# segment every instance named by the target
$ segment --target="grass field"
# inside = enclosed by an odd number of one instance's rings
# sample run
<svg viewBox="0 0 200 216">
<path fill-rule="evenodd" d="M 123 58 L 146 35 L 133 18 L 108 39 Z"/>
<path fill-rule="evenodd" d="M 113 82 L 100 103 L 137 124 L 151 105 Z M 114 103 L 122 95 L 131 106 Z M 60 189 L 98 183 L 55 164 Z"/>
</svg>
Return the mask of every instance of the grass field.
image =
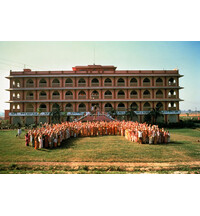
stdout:
<svg viewBox="0 0 200 216">
<path fill-rule="evenodd" d="M 136 169 L 127 171 L 127 169 L 122 169 L 118 164 L 118 168 L 114 168 L 110 164 L 106 166 L 106 163 L 119 162 L 123 165 L 123 163 L 172 163 L 185 162 L 190 163 L 200 161 L 200 142 L 197 141 L 200 139 L 200 129 L 176 129 L 170 130 L 171 134 L 171 144 L 149 145 L 141 145 L 128 141 L 124 137 L 118 136 L 106 136 L 94 137 L 72 138 L 63 143 L 61 147 L 56 149 L 48 149 L 36 150 L 32 147 L 26 147 L 24 139 L 24 131 L 20 139 L 15 137 L 17 131 L 0 131 L 0 172 L 3 173 L 100 173 L 123 173 L 140 172 Z M 104 169 L 97 168 L 93 169 L 89 169 L 90 166 L 80 166 L 76 169 L 72 169 L 68 166 L 52 166 L 52 162 L 81 162 L 79 163 L 88 162 L 86 163 L 100 162 L 104 163 Z M 193 167 L 180 167 L 173 165 L 177 168 L 175 170 L 183 170 L 188 171 L 188 169 L 193 170 Z M 31 164 L 32 162 L 39 163 L 38 166 Z M 199 170 L 199 167 L 195 166 L 195 170 Z M 24 162 L 20 166 L 18 162 Z M 46 161 L 45 165 L 41 164 Z"/>
</svg>

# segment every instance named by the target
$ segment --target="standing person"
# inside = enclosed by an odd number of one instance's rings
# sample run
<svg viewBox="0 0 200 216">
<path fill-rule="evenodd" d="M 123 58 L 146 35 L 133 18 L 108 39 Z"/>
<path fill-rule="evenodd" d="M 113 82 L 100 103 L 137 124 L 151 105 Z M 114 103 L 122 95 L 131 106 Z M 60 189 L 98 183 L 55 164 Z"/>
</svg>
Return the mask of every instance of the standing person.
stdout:
<svg viewBox="0 0 200 216">
<path fill-rule="evenodd" d="M 17 135 L 20 139 L 21 132 L 21 128 L 18 128 L 18 133 Z"/>
<path fill-rule="evenodd" d="M 25 138 L 25 146 L 29 146 L 29 140 L 28 133 L 26 133 Z"/>
<path fill-rule="evenodd" d="M 35 137 L 35 149 L 37 150 L 39 147 L 38 134 L 36 134 Z"/>
<path fill-rule="evenodd" d="M 170 143 L 170 134 L 168 130 L 167 132 L 168 136 L 167 143 Z"/>
<path fill-rule="evenodd" d="M 138 134 L 139 144 L 142 144 L 142 133 L 141 129 L 139 129 Z"/>
</svg>

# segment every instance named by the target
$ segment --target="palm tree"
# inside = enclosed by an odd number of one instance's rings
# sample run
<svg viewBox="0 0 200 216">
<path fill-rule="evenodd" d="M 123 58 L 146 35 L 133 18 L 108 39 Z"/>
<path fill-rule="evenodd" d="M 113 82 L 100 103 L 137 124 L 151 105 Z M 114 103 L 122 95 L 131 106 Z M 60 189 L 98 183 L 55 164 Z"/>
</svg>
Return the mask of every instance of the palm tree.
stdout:
<svg viewBox="0 0 200 216">
<path fill-rule="evenodd" d="M 132 122 L 134 118 L 134 117 L 138 115 L 135 113 L 136 109 L 135 109 L 131 107 L 132 108 L 128 108 L 125 114 L 128 118 L 129 120 L 129 117 Z"/>
<path fill-rule="evenodd" d="M 160 104 L 154 108 L 152 108 L 152 109 L 149 113 L 145 115 L 144 120 L 147 122 L 151 122 L 152 120 L 153 124 L 155 124 L 157 123 L 157 118 L 161 116 L 163 116 L 163 115 L 160 110 L 160 109 L 162 105 Z"/>
<path fill-rule="evenodd" d="M 113 108 L 108 112 L 110 116 L 111 115 L 114 119 L 118 114 L 117 113 L 117 110 L 116 110 Z"/>
<path fill-rule="evenodd" d="M 60 106 L 59 108 L 58 106 L 55 110 L 54 108 L 52 112 L 50 112 L 51 119 L 53 123 L 55 123 L 59 122 L 60 124 L 61 120 L 60 122 L 61 116 Z"/>
</svg>

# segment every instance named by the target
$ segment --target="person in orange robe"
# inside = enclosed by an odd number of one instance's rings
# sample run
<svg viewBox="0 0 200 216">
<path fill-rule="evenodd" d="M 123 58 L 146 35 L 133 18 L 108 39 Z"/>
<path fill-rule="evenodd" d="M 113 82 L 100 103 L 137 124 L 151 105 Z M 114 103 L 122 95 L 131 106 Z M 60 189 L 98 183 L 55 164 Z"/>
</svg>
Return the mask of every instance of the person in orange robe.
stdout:
<svg viewBox="0 0 200 216">
<path fill-rule="evenodd" d="M 117 131 L 117 126 L 115 124 L 114 131 L 114 135 L 117 135 L 118 129 Z"/>
<path fill-rule="evenodd" d="M 112 125 L 112 130 L 111 134 L 114 135 L 114 125 Z"/>
<path fill-rule="evenodd" d="M 34 141 L 35 139 L 35 149 L 38 149 L 39 147 L 38 134 L 36 134 L 35 137 Z"/>
</svg>

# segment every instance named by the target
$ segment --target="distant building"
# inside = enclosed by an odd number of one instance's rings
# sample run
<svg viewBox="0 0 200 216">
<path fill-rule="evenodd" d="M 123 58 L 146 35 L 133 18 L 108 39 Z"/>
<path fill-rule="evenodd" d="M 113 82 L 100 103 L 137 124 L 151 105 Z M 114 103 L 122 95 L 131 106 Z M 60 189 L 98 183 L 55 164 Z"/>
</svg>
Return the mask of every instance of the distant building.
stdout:
<svg viewBox="0 0 200 216">
<path fill-rule="evenodd" d="M 179 78 L 183 76 L 180 75 L 178 70 L 117 70 L 115 66 L 88 65 L 87 66 L 79 66 L 73 67 L 71 71 L 31 71 L 31 69 L 25 69 L 19 72 L 15 71 L 10 71 L 10 75 L 6 78 L 10 79 L 10 88 L 7 90 L 10 91 L 10 112 L 9 114 L 11 123 L 23 122 L 28 124 L 33 123 L 46 122 L 50 121 L 49 113 L 58 107 L 64 112 L 68 112 L 67 115 L 74 116 L 82 115 L 86 112 L 90 112 L 94 104 L 102 112 L 108 112 L 113 108 L 118 111 L 118 118 L 123 117 L 127 109 L 133 108 L 138 116 L 134 119 L 142 123 L 144 120 L 144 115 L 157 106 L 161 107 L 164 117 L 159 119 L 160 121 L 171 122 L 175 122 L 179 121 L 179 103 L 181 100 L 179 97 L 179 91 L 182 87 L 179 86 Z M 63 119 L 66 120 L 66 115 Z"/>
</svg>

